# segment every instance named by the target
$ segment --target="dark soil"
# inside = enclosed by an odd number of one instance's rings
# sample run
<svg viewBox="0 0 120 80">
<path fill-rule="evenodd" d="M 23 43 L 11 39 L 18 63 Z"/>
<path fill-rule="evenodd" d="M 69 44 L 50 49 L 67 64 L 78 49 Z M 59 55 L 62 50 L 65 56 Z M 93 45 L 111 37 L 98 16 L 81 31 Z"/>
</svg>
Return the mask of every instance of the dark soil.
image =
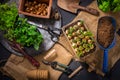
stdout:
<svg viewBox="0 0 120 80">
<path fill-rule="evenodd" d="M 98 30 L 97 35 L 97 39 L 99 43 L 99 44 L 105 48 L 109 47 L 112 42 L 114 38 L 114 30 L 115 30 L 112 24 L 112 20 L 109 18 L 101 18 L 98 24 Z"/>
</svg>

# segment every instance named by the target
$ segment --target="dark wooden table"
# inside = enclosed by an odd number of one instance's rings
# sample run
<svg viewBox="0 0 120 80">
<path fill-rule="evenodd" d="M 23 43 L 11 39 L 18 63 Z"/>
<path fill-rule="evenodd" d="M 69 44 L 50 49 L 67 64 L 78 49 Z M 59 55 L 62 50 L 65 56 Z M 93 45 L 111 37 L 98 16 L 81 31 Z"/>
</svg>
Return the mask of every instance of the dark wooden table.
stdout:
<svg viewBox="0 0 120 80">
<path fill-rule="evenodd" d="M 75 21 L 79 19 L 83 19 L 87 25 L 90 31 L 92 31 L 95 37 L 95 41 L 96 40 L 96 36 L 97 24 L 98 19 L 102 16 L 108 15 L 112 16 L 116 19 L 117 23 L 117 31 L 120 27 L 120 13 L 105 13 L 101 12 L 98 8 L 95 0 L 94 2 L 89 6 L 94 8 L 97 9 L 100 11 L 100 15 L 101 16 L 97 17 L 92 15 L 84 12 L 80 12 L 77 16 L 73 21 Z M 86 57 L 83 59 L 80 60 L 83 61 L 87 63 L 91 66 L 92 66 L 92 69 L 90 70 L 96 69 L 96 72 L 99 73 L 100 73 L 100 72 L 102 68 L 103 53 L 103 49 L 102 51 L 97 45 L 96 50 L 96 51 L 90 55 Z M 120 36 L 119 38 L 118 34 L 116 34 L 116 44 L 113 48 L 109 50 L 109 70 L 111 69 L 118 59 L 120 59 L 120 48 L 119 50 L 120 42 Z M 13 69 L 10 65 L 11 60 L 10 62 L 10 60 L 13 58 L 10 57 L 8 61 L 4 67 L 3 69 L 9 73 L 13 73 L 13 72 L 15 73 L 11 75 L 15 77 L 13 78 L 17 78 L 18 80 L 18 75 L 20 75 L 20 73 L 25 73 L 26 69 L 28 70 L 28 68 L 27 67 L 23 67 L 22 71 L 18 72 L 14 71 L 21 67 L 25 65 L 25 64 L 29 64 L 25 59 L 24 62 L 17 65 L 16 68 L 17 69 Z M 64 40 L 66 44 L 67 44 L 66 39 L 65 39 L 63 34 L 62 39 L 64 38 L 63 42 L 64 44 Z M 66 47 L 72 52 L 70 47 L 69 46 L 69 45 L 66 45 Z M 40 58 L 38 57 L 34 57 L 38 60 Z M 15 58 L 19 58 L 18 56 L 14 56 Z M 56 43 L 55 46 L 57 45 Z M 21 76 L 24 77 L 26 76 Z M 11 56 L 13 56 L 12 54 Z"/>
</svg>

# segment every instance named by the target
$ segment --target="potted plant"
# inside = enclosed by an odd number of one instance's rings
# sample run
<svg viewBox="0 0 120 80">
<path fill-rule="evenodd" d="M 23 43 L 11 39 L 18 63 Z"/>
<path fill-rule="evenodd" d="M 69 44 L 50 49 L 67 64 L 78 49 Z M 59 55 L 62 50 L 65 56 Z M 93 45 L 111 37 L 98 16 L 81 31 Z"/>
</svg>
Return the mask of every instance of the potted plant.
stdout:
<svg viewBox="0 0 120 80">
<path fill-rule="evenodd" d="M 35 50 L 38 50 L 40 45 L 41 44 L 43 40 L 43 36 L 41 34 L 37 29 L 37 27 L 27 23 L 27 19 L 26 18 L 22 18 L 18 16 L 18 11 L 16 5 L 12 3 L 11 5 L 5 4 L 0 4 L 0 31 L 3 32 L 4 38 L 11 42 L 14 42 L 19 44 L 24 47 L 28 47 L 33 46 Z"/>
<path fill-rule="evenodd" d="M 103 11 L 104 12 L 116 12 L 120 11 L 120 1 L 118 0 L 97 0 L 98 5 L 99 9 Z"/>
</svg>

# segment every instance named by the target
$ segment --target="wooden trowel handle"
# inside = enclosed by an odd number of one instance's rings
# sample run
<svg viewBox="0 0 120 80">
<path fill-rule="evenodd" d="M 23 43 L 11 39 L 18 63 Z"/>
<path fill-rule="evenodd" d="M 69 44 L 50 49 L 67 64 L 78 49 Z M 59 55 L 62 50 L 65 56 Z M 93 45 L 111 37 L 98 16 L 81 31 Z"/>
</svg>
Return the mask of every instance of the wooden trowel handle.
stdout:
<svg viewBox="0 0 120 80">
<path fill-rule="evenodd" d="M 96 9 L 85 7 L 85 10 L 84 11 L 88 12 L 94 15 L 99 16 L 99 13 Z"/>
<path fill-rule="evenodd" d="M 99 12 L 95 9 L 87 7 L 85 7 L 78 5 L 74 5 L 74 8 L 76 8 L 87 12 L 93 15 L 99 16 Z"/>
<path fill-rule="evenodd" d="M 27 58 L 32 65 L 38 68 L 39 66 L 40 68 L 40 63 L 35 59 L 33 57 L 29 55 L 21 48 L 19 44 L 15 43 L 16 48 L 21 52 L 21 54 L 25 55 L 23 56 Z"/>
</svg>

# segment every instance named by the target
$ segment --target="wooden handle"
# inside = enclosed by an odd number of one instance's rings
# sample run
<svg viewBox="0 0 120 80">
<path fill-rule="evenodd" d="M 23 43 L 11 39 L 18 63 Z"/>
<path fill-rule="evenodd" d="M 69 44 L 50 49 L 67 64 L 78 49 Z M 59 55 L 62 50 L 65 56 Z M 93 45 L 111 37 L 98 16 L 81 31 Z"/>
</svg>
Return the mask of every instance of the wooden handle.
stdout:
<svg viewBox="0 0 120 80">
<path fill-rule="evenodd" d="M 95 9 L 87 7 L 85 7 L 78 5 L 73 5 L 72 7 L 85 11 L 93 15 L 98 16 L 99 16 L 99 12 Z"/>
<path fill-rule="evenodd" d="M 15 44 L 16 48 L 21 52 L 22 55 L 23 53 L 24 57 L 26 57 L 32 65 L 38 68 L 40 65 L 40 63 L 35 59 L 31 56 L 26 53 L 25 52 L 23 49 L 21 49 L 19 44 L 15 43 L 16 45 Z"/>
<path fill-rule="evenodd" d="M 82 66 L 80 66 L 68 76 L 68 78 L 72 78 L 76 73 L 82 69 Z"/>
<path fill-rule="evenodd" d="M 84 11 L 85 11 L 94 15 L 99 16 L 99 13 L 96 9 L 85 7 Z"/>
<path fill-rule="evenodd" d="M 29 61 L 32 65 L 38 68 L 39 66 L 40 68 L 40 63 L 35 59 L 31 56 L 26 53 L 24 53 L 28 55 L 25 55 L 23 54 Z"/>
</svg>

